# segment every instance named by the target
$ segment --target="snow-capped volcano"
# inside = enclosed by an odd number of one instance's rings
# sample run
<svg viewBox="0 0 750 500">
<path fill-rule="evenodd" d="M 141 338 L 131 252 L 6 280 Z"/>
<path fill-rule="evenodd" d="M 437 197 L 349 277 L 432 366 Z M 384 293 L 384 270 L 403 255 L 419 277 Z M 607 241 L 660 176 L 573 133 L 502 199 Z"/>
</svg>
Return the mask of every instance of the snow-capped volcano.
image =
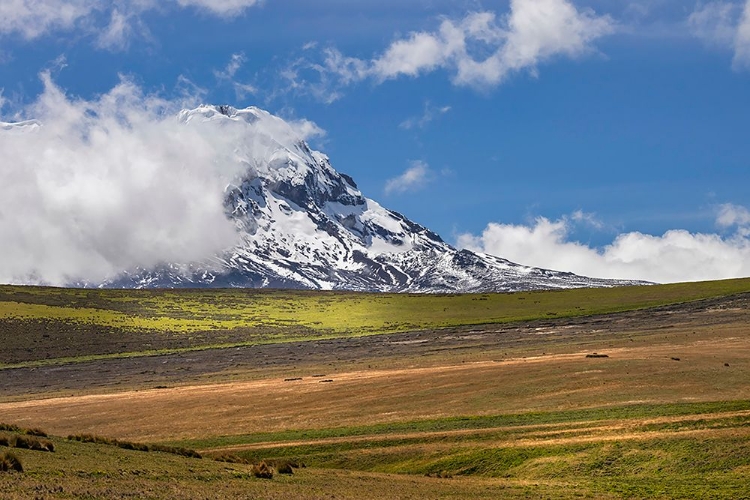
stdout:
<svg viewBox="0 0 750 500">
<path fill-rule="evenodd" d="M 182 111 L 178 118 L 187 127 L 217 127 L 236 137 L 232 161 L 240 162 L 245 173 L 239 182 L 227 187 L 225 193 L 226 216 L 233 220 L 239 234 L 239 243 L 209 263 L 176 264 L 124 274 L 106 286 L 151 287 L 198 286 L 267 287 L 402 292 L 481 292 L 626 285 L 634 282 L 585 278 L 572 274 L 521 266 L 497 257 L 453 248 L 433 232 L 363 196 L 352 178 L 335 170 L 326 155 L 310 149 L 291 124 L 258 108 L 237 109 L 227 106 L 202 106 L 196 109 Z"/>
</svg>

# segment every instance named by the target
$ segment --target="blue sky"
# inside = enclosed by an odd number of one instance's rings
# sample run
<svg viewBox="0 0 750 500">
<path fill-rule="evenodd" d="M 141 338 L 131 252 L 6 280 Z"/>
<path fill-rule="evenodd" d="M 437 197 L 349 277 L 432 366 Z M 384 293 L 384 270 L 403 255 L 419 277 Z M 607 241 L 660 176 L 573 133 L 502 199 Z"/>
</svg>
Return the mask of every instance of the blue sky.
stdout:
<svg viewBox="0 0 750 500">
<path fill-rule="evenodd" d="M 329 155 L 335 168 L 352 176 L 366 195 L 440 233 L 447 241 L 524 263 L 593 275 L 673 281 L 750 275 L 750 136 L 750 1 L 685 2 L 676 0 L 606 1 L 602 0 L 416 1 L 190 0 L 138 0 L 107 2 L 96 0 L 16 0 L 0 4 L 0 122 L 31 119 L 44 90 L 42 73 L 72 101 L 96 101 L 125 79 L 145 94 L 184 107 L 205 102 L 260 107 L 305 125 L 311 144 Z"/>
</svg>

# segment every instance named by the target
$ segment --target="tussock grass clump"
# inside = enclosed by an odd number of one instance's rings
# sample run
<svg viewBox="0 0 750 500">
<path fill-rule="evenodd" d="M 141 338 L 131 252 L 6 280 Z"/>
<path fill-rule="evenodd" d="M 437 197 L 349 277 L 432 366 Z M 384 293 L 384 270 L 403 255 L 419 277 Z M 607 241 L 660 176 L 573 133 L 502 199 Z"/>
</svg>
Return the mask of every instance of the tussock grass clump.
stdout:
<svg viewBox="0 0 750 500">
<path fill-rule="evenodd" d="M 43 437 L 48 437 L 48 434 L 44 430 L 37 428 L 23 428 L 13 424 L 0 423 L 0 431 L 5 431 L 28 435 L 32 436 Z"/>
<path fill-rule="evenodd" d="M 3 431 L 14 432 L 18 433 L 22 432 L 22 429 L 16 425 L 10 424 L 0 423 L 0 431 Z"/>
<path fill-rule="evenodd" d="M 245 459 L 236 455 L 221 455 L 214 458 L 215 461 L 228 463 L 239 464 L 249 464 L 248 460 Z"/>
<path fill-rule="evenodd" d="M 254 477 L 264 479 L 272 479 L 274 474 L 273 468 L 268 465 L 265 461 L 262 461 L 258 464 L 254 464 L 251 469 L 251 472 Z"/>
<path fill-rule="evenodd" d="M 293 469 L 292 465 L 288 462 L 284 461 L 285 462 L 278 463 L 276 466 L 276 470 L 279 474 L 283 474 L 292 475 L 293 473 Z"/>
<path fill-rule="evenodd" d="M 121 440 L 88 434 L 81 434 L 77 435 L 68 435 L 67 440 L 76 441 L 84 443 L 89 443 L 100 444 L 119 447 L 123 449 L 146 452 L 161 452 L 173 454 L 190 458 L 203 458 L 200 454 L 194 450 L 186 448 L 154 444 L 150 445 L 147 444 Z"/>
<path fill-rule="evenodd" d="M 3 472 L 11 472 L 9 471 L 23 472 L 23 467 L 21 462 L 13 453 L 7 452 L 0 455 L 0 471 Z"/>
<path fill-rule="evenodd" d="M 453 474 L 450 473 L 445 471 L 439 471 L 441 472 L 428 473 L 424 475 L 427 477 L 445 479 L 449 479 L 453 478 Z"/>
<path fill-rule="evenodd" d="M 150 451 L 154 451 L 168 453 L 185 457 L 190 458 L 195 458 L 200 459 L 203 457 L 197 451 L 190 449 L 186 448 L 169 446 L 161 445 L 150 445 Z"/>
<path fill-rule="evenodd" d="M 24 429 L 24 433 L 28 435 L 40 437 L 48 437 L 48 435 L 44 430 L 37 428 L 31 428 L 29 429 Z"/>
<path fill-rule="evenodd" d="M 13 435 L 7 436 L 0 436 L 0 445 L 22 449 L 28 449 L 34 451 L 54 452 L 55 450 L 54 444 L 48 440 L 40 439 L 34 436 L 22 435 Z"/>
</svg>

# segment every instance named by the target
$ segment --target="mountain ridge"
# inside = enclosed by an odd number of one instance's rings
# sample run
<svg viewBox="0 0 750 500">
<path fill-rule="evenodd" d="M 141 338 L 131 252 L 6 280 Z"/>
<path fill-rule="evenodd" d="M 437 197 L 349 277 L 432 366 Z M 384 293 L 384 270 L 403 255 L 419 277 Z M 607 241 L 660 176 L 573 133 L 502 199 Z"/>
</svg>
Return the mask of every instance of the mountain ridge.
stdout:
<svg viewBox="0 0 750 500">
<path fill-rule="evenodd" d="M 327 155 L 310 148 L 289 123 L 259 108 L 236 109 L 230 106 L 203 105 L 195 109 L 181 111 L 177 118 L 186 126 L 214 126 L 239 132 L 233 156 L 244 168 L 245 173 L 238 183 L 228 185 L 224 194 L 225 214 L 234 222 L 240 240 L 235 247 L 203 263 L 167 264 L 154 269 L 137 269 L 95 286 L 139 288 L 163 287 L 261 287 L 382 292 L 417 292 L 438 293 L 499 292 L 586 287 L 604 287 L 643 284 L 637 281 L 588 278 L 569 273 L 523 266 L 498 257 L 454 248 L 432 231 L 364 196 L 351 177 L 334 170 Z"/>
</svg>

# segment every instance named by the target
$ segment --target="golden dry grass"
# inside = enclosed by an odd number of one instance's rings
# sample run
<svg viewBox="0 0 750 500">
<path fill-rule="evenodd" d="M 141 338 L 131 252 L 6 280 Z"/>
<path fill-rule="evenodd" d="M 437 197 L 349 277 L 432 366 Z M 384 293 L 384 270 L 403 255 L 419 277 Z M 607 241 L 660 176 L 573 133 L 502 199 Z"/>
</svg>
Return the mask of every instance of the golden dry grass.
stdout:
<svg viewBox="0 0 750 500">
<path fill-rule="evenodd" d="M 362 425 L 455 416 L 498 414 L 631 404 L 734 400 L 750 399 L 750 334 L 732 324 L 701 331 L 658 333 L 618 347 L 608 347 L 608 342 L 572 352 L 501 359 L 477 359 L 483 356 L 493 358 L 497 353 L 473 354 L 473 361 L 421 366 L 415 359 L 412 367 L 331 372 L 325 378 L 305 376 L 300 381 L 285 382 L 282 378 L 57 398 L 0 404 L 2 419 L 22 425 L 43 427 L 56 435 L 83 432 L 143 441 L 199 439 L 210 429 L 215 436 L 295 429 Z M 591 351 L 607 352 L 609 359 L 586 359 L 585 355 Z"/>
</svg>

